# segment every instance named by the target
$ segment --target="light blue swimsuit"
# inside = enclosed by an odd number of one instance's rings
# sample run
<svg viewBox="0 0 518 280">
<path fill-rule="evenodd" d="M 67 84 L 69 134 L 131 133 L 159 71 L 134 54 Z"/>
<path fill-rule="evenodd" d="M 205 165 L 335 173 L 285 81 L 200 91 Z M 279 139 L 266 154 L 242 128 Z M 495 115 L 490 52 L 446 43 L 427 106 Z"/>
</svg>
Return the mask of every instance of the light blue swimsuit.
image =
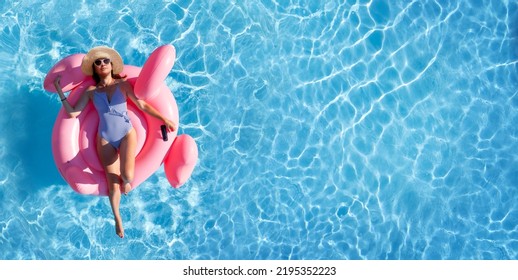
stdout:
<svg viewBox="0 0 518 280">
<path fill-rule="evenodd" d="M 100 123 L 99 121 L 98 133 L 116 149 L 118 149 L 122 140 L 132 128 L 129 116 L 127 110 L 127 103 L 125 98 L 118 85 L 117 85 L 109 103 L 106 92 L 98 91 L 94 91 L 93 100 L 94 105 L 99 115 Z"/>
</svg>

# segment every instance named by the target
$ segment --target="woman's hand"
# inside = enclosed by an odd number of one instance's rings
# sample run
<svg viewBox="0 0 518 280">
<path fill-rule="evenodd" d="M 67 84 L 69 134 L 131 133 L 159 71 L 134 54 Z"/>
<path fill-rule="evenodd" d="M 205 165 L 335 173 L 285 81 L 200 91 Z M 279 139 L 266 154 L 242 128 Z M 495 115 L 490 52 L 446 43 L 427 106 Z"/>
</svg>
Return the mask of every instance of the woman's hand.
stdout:
<svg viewBox="0 0 518 280">
<path fill-rule="evenodd" d="M 56 76 L 56 77 L 54 81 L 54 85 L 56 89 L 57 90 L 61 89 L 60 80 L 61 80 L 61 76 L 60 75 Z"/>
<path fill-rule="evenodd" d="M 60 74 L 59 76 L 58 74 L 54 80 L 54 85 L 57 92 L 62 102 L 66 100 L 66 98 L 63 92 L 62 93 L 62 88 L 60 84 L 61 78 Z"/>
<path fill-rule="evenodd" d="M 171 132 L 173 132 L 177 130 L 177 125 L 172 121 L 168 119 L 164 119 L 166 120 L 164 121 L 168 131 Z"/>
</svg>

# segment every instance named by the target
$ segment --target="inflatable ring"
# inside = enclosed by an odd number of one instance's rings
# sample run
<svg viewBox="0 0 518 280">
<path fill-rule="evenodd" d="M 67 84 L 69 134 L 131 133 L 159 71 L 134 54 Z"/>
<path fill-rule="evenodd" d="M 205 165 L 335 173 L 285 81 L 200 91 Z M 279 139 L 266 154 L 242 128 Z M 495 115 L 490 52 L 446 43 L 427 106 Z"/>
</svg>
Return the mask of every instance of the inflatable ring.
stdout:
<svg viewBox="0 0 518 280">
<path fill-rule="evenodd" d="M 99 159 L 96 149 L 97 128 L 99 121 L 98 115 L 90 101 L 88 105 L 77 118 L 69 118 L 63 107 L 59 112 L 52 133 L 52 150 L 55 163 L 60 173 L 67 183 L 78 193 L 93 195 L 108 195 L 108 187 L 105 173 Z M 191 175 L 198 157 L 198 152 L 196 144 L 193 138 L 185 134 L 177 137 L 177 131 L 168 133 L 168 141 L 163 141 L 160 128 L 163 123 L 159 120 L 139 110 L 131 100 L 127 99 L 129 115 L 133 126 L 137 133 L 137 149 L 135 163 L 135 172 L 132 184 L 133 189 L 150 177 L 163 163 L 167 179 L 174 188 L 179 187 L 185 183 Z M 138 98 L 144 100 L 156 109 L 165 117 L 179 124 L 179 119 L 177 104 L 171 92 L 164 81 L 174 65 L 175 55 L 175 48 L 170 45 L 165 45 L 156 49 L 147 60 L 142 68 L 125 64 L 122 74 L 127 76 L 127 80 L 134 88 L 135 93 Z M 81 94 L 90 86 L 95 84 L 91 76 L 86 76 L 81 72 L 80 67 L 84 54 L 75 54 L 65 58 L 57 63 L 47 74 L 44 81 L 44 87 L 47 91 L 56 92 L 53 82 L 57 75 L 61 75 L 61 82 L 64 92 L 72 90 L 67 99 L 72 104 L 76 104 Z"/>
</svg>

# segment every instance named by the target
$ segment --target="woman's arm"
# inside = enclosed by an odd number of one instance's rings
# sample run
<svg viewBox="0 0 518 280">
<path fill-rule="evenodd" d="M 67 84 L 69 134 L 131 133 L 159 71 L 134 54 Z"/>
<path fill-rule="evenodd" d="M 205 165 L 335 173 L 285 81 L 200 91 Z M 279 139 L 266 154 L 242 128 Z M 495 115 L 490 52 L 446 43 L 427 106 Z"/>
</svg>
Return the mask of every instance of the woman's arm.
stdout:
<svg viewBox="0 0 518 280">
<path fill-rule="evenodd" d="M 164 122 L 167 127 L 168 131 L 176 131 L 177 127 L 177 125 L 172 121 L 166 118 L 158 111 L 152 106 L 143 100 L 138 99 L 134 93 L 133 89 L 129 83 L 127 82 L 123 82 L 123 87 L 126 94 L 137 106 L 139 109 L 160 120 Z"/>
<path fill-rule="evenodd" d="M 54 82 L 55 87 L 66 111 L 69 117 L 77 117 L 82 111 L 86 106 L 89 100 L 89 94 L 86 93 L 91 89 L 89 88 L 86 92 L 82 94 L 80 98 L 74 106 L 70 104 L 62 91 L 62 88 L 60 84 L 60 76 L 57 76 Z"/>
</svg>

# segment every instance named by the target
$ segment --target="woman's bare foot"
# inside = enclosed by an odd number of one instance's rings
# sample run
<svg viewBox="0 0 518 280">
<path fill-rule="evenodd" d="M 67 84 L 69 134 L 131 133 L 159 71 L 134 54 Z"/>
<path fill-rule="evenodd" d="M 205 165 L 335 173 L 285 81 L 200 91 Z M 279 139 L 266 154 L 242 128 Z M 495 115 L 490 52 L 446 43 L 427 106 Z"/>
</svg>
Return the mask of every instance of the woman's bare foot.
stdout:
<svg viewBox="0 0 518 280">
<path fill-rule="evenodd" d="M 122 225 L 122 221 L 115 221 L 115 225 L 116 233 L 120 238 L 124 238 L 124 229 Z"/>
<path fill-rule="evenodd" d="M 127 195 L 132 189 L 131 184 L 128 182 L 123 182 L 124 186 L 123 185 L 123 190 L 122 190 L 124 195 Z"/>
</svg>

